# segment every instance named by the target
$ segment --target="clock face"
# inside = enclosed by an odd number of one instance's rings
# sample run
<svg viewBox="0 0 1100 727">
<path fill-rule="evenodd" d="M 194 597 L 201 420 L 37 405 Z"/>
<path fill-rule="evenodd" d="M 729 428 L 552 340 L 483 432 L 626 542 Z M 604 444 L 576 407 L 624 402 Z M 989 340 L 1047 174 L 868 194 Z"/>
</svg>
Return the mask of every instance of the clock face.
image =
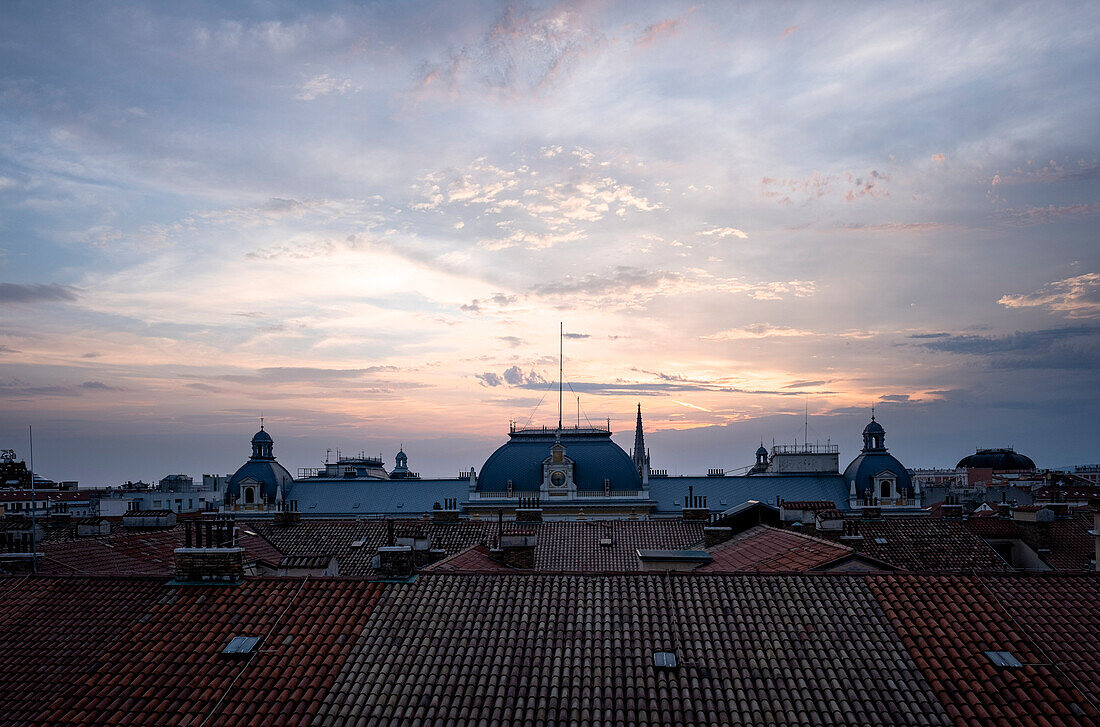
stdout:
<svg viewBox="0 0 1100 727">
<path fill-rule="evenodd" d="M 553 471 L 550 476 L 550 484 L 555 487 L 563 487 L 566 482 L 566 476 L 564 472 L 560 471 Z"/>
</svg>

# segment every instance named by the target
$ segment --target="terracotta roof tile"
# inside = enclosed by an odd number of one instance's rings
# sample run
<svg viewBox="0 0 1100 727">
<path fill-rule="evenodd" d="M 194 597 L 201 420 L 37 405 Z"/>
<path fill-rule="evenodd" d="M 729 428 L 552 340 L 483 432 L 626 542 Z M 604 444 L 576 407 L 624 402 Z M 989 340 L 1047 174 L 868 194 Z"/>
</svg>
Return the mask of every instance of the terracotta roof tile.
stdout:
<svg viewBox="0 0 1100 727">
<path fill-rule="evenodd" d="M 859 551 L 906 570 L 945 572 L 972 571 L 1008 571 L 1012 568 L 982 539 L 970 531 L 964 522 L 922 517 L 898 517 L 890 516 L 879 519 L 865 519 L 858 521 L 858 532 L 863 539 L 852 545 Z M 817 535 L 839 542 L 839 534 L 817 532 Z"/>
<path fill-rule="evenodd" d="M 694 572 L 802 572 L 852 552 L 850 548 L 792 531 L 761 525 L 752 528 L 708 549 L 713 558 L 712 562 L 699 568 Z"/>
</svg>

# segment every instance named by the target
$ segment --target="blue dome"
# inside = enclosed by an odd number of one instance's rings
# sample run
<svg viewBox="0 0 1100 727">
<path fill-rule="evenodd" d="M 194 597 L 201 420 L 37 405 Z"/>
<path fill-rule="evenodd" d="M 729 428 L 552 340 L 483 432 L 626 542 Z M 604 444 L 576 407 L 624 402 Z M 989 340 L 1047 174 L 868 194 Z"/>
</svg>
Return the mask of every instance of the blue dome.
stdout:
<svg viewBox="0 0 1100 727">
<path fill-rule="evenodd" d="M 911 497 L 913 493 L 913 487 L 911 477 L 905 467 L 892 455 L 886 452 L 871 452 L 861 454 L 852 461 L 844 471 L 844 485 L 850 488 L 854 479 L 857 497 L 866 498 L 876 494 L 873 490 L 874 482 L 874 477 L 886 471 L 895 475 L 897 489 L 907 497 Z"/>
<path fill-rule="evenodd" d="M 863 431 L 863 435 L 876 434 L 884 434 L 885 432 L 884 428 L 873 418 L 866 426 Z"/>
<path fill-rule="evenodd" d="M 261 429 L 253 437 L 251 441 L 254 443 L 261 442 L 273 442 L 272 438 L 265 430 Z"/>
<path fill-rule="evenodd" d="M 756 456 L 760 457 L 761 456 L 765 456 L 769 453 L 768 452 L 766 448 L 762 446 L 760 446 L 756 452 Z"/>
<path fill-rule="evenodd" d="M 579 433 L 562 430 L 561 443 L 565 448 L 565 455 L 575 463 L 574 478 L 578 490 L 603 491 L 605 479 L 610 481 L 611 491 L 635 491 L 643 488 L 639 472 L 629 455 L 610 438 L 610 432 L 595 432 L 588 430 Z M 555 429 L 535 434 L 514 431 L 510 440 L 495 451 L 486 461 L 477 480 L 478 492 L 506 492 L 508 480 L 512 481 L 514 491 L 532 491 L 540 489 L 543 480 L 542 463 L 551 454 L 550 450 L 555 442 Z"/>
<path fill-rule="evenodd" d="M 285 497 L 289 486 L 293 482 L 293 478 L 287 470 L 280 464 L 273 460 L 251 460 L 239 468 L 230 479 L 226 487 L 226 495 L 228 499 L 237 499 L 241 494 L 241 484 L 246 480 L 252 480 L 259 483 L 260 493 L 260 498 L 266 498 L 270 503 L 274 501 L 281 485 Z"/>
</svg>

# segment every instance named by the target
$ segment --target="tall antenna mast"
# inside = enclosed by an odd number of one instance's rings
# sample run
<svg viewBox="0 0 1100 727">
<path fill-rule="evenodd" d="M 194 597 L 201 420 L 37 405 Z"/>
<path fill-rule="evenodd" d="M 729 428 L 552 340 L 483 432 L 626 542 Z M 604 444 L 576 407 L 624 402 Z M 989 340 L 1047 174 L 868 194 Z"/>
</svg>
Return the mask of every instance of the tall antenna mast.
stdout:
<svg viewBox="0 0 1100 727">
<path fill-rule="evenodd" d="M 808 397 L 805 402 L 805 412 L 804 435 L 804 444 L 808 444 Z"/>
<path fill-rule="evenodd" d="M 33 443 L 33 428 L 28 424 L 30 470 L 31 482 L 31 551 L 32 573 L 37 574 L 36 515 L 35 481 L 34 476 Z"/>
<path fill-rule="evenodd" d="M 560 322 L 559 349 L 559 413 L 558 430 L 561 431 L 562 427 L 562 414 L 563 392 L 563 349 L 564 333 L 563 322 Z"/>
</svg>

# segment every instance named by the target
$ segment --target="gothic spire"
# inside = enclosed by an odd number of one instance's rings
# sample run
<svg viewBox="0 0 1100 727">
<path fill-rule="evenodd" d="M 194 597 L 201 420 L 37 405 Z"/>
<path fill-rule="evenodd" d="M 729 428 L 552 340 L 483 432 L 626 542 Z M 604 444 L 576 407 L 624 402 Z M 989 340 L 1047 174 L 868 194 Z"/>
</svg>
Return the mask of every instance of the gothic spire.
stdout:
<svg viewBox="0 0 1100 727">
<path fill-rule="evenodd" d="M 632 459 L 639 472 L 642 472 L 644 467 L 648 465 L 648 456 L 646 452 L 644 441 L 644 436 L 640 402 L 638 406 L 633 454 Z"/>
</svg>

